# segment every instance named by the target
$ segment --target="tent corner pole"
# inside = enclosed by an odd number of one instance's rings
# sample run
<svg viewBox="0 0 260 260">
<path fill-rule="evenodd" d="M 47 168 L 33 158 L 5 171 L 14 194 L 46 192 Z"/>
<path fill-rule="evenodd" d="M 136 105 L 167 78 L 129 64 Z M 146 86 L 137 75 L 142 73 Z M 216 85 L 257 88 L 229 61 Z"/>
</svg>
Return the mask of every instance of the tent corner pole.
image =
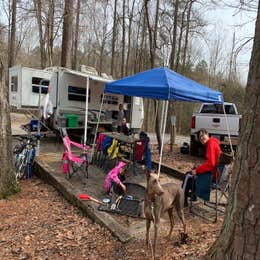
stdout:
<svg viewBox="0 0 260 260">
<path fill-rule="evenodd" d="M 83 145 L 85 150 L 86 146 L 87 134 L 88 118 L 88 108 L 89 92 L 89 77 L 87 77 L 86 88 L 86 100 L 85 115 L 84 133 L 84 143 Z"/>
<path fill-rule="evenodd" d="M 93 142 L 91 156 L 90 160 L 91 162 L 94 154 L 95 146 L 95 145 L 97 137 L 98 128 L 99 126 L 101 113 L 104 101 L 105 93 L 103 92 L 101 103 L 99 112 L 98 117 L 97 126 L 96 124 L 95 134 Z"/>
<path fill-rule="evenodd" d="M 160 155 L 159 161 L 158 172 L 158 176 L 160 176 L 161 165 L 162 161 L 162 157 L 164 142 L 165 134 L 166 124 L 168 111 L 168 107 L 169 101 L 167 100 L 166 102 L 164 114 L 163 127 L 162 144 L 161 142 Z"/>
</svg>

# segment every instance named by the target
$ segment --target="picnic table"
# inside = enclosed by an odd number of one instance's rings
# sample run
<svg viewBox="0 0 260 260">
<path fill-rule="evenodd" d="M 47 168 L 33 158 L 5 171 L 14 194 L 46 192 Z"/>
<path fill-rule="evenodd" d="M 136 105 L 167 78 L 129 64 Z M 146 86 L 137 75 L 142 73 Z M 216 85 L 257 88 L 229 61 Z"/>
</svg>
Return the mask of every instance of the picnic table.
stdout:
<svg viewBox="0 0 260 260">
<path fill-rule="evenodd" d="M 125 144 L 129 149 L 130 147 L 130 160 L 134 161 L 133 162 L 133 172 L 135 175 L 135 163 L 136 165 L 135 156 L 135 141 L 138 141 L 139 139 L 134 137 L 134 135 L 132 135 L 128 136 L 121 133 L 115 132 L 104 132 L 103 134 L 112 138 L 113 139 L 117 139 L 120 143 L 124 145 Z"/>
</svg>

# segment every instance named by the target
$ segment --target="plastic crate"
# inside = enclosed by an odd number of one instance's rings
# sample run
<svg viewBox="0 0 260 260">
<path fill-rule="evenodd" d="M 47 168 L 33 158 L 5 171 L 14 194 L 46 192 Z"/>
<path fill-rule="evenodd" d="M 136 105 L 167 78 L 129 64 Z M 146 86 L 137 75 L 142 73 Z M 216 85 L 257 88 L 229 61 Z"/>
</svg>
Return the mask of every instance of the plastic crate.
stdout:
<svg viewBox="0 0 260 260">
<path fill-rule="evenodd" d="M 68 127 L 78 127 L 78 115 L 74 114 L 66 114 L 65 116 L 67 119 L 67 123 Z"/>
</svg>

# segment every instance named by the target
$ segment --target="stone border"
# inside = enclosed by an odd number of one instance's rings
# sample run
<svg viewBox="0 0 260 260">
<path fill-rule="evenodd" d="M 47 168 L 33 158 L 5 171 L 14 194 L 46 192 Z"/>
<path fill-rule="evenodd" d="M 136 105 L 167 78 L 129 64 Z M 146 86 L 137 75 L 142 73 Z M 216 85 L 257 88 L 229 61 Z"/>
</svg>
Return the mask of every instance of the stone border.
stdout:
<svg viewBox="0 0 260 260">
<path fill-rule="evenodd" d="M 63 177 L 65 176 L 55 174 L 55 170 L 53 169 L 47 164 L 36 159 L 34 165 L 34 171 L 36 175 L 40 178 L 53 186 L 71 203 L 79 208 L 89 217 L 95 222 L 109 229 L 121 242 L 125 243 L 129 241 L 132 237 L 126 228 L 123 227 L 108 214 L 102 211 L 98 211 L 96 207 L 93 206 L 93 202 L 87 201 L 82 201 L 78 199 L 77 195 L 81 192 Z"/>
<path fill-rule="evenodd" d="M 89 201 L 82 201 L 78 199 L 77 195 L 81 192 L 74 186 L 62 175 L 57 175 L 54 169 L 49 166 L 48 164 L 36 159 L 34 165 L 34 171 L 37 176 L 54 187 L 72 204 L 76 206 L 82 210 L 82 212 L 94 221 L 102 226 L 107 228 L 111 231 L 113 235 L 117 237 L 121 242 L 125 243 L 133 238 L 128 230 L 118 223 L 115 219 L 105 212 L 97 210 L 93 203 Z M 171 168 L 164 164 L 161 164 L 161 171 L 178 179 L 182 180 L 183 176 L 183 173 L 175 169 Z M 152 162 L 154 168 L 158 168 L 158 162 Z"/>
<path fill-rule="evenodd" d="M 173 177 L 178 179 L 181 180 L 183 179 L 184 173 L 179 171 L 176 169 L 170 167 L 164 164 L 161 164 L 161 172 L 163 172 L 169 175 L 173 176 Z M 152 160 L 152 164 L 155 169 L 158 169 L 159 162 L 153 161 Z"/>
</svg>

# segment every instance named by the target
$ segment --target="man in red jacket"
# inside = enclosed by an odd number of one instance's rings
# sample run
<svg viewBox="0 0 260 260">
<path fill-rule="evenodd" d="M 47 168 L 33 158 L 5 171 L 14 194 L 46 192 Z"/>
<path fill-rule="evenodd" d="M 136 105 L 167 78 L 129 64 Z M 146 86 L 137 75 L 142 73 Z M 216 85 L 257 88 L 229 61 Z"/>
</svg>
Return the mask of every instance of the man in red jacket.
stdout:
<svg viewBox="0 0 260 260">
<path fill-rule="evenodd" d="M 221 151 L 220 147 L 220 143 L 219 140 L 213 137 L 210 137 L 205 129 L 200 129 L 197 135 L 200 142 L 204 145 L 206 145 L 206 161 L 202 164 L 192 170 L 192 175 L 194 176 L 198 174 L 202 174 L 208 172 L 212 172 L 217 166 L 217 165 Z"/>
<path fill-rule="evenodd" d="M 219 140 L 213 137 L 209 137 L 208 132 L 204 129 L 202 129 L 198 131 L 197 136 L 198 140 L 204 145 L 206 145 L 206 161 L 202 164 L 197 167 L 190 172 L 185 175 L 185 178 L 183 182 L 183 187 L 185 195 L 185 206 L 187 206 L 187 197 L 189 196 L 190 192 L 192 189 L 192 180 L 191 176 L 202 175 L 208 173 L 213 173 L 217 166 L 221 151 L 220 147 L 220 143 Z M 196 196 L 191 199 L 196 200 Z M 191 192 L 194 193 L 194 191 Z"/>
</svg>

